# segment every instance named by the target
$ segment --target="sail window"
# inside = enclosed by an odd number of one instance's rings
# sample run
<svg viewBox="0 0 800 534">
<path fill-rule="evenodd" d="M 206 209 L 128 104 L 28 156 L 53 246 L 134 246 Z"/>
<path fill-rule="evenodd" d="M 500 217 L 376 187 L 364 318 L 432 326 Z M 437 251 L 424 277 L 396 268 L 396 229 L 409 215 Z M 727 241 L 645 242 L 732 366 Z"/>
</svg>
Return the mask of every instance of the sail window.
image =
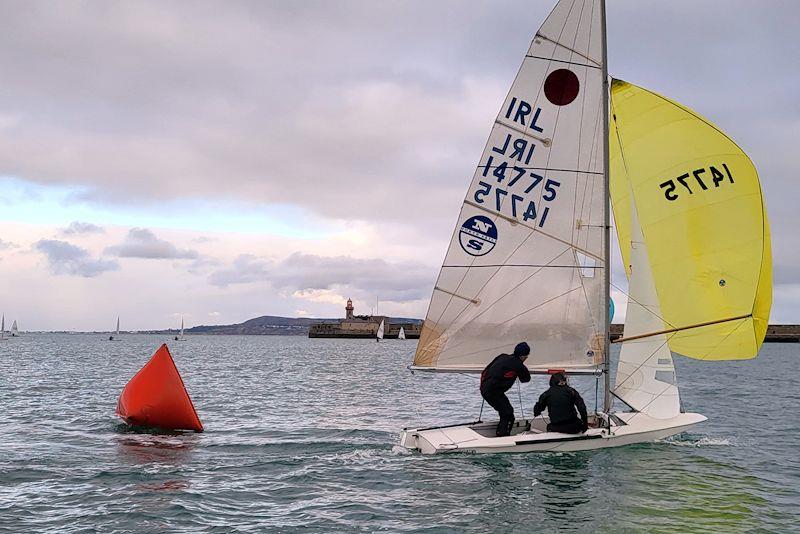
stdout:
<svg viewBox="0 0 800 534">
<path fill-rule="evenodd" d="M 674 371 L 655 371 L 655 380 L 674 385 L 676 385 L 676 377 Z"/>
<path fill-rule="evenodd" d="M 596 264 L 596 260 L 580 252 L 576 252 L 577 261 L 580 268 L 580 273 L 582 277 L 587 278 L 592 278 L 595 276 Z"/>
</svg>

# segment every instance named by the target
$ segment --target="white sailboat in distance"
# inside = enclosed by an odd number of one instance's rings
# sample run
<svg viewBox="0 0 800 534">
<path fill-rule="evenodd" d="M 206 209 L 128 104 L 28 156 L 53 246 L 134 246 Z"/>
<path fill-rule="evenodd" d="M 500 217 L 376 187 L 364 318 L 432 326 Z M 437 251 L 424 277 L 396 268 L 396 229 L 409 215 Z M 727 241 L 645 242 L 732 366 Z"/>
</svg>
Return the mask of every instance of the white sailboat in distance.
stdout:
<svg viewBox="0 0 800 534">
<path fill-rule="evenodd" d="M 17 322 L 18 321 L 14 320 L 10 331 L 11 337 L 19 337 L 19 331 L 18 327 Z"/>
<path fill-rule="evenodd" d="M 406 337 L 404 330 L 404 329 L 401 325 L 398 335 L 398 339 L 404 340 Z"/>
<path fill-rule="evenodd" d="M 1 319 L 0 320 L 0 341 L 4 341 L 7 339 L 5 335 L 5 325 L 4 314 L 3 314 Z"/>
<path fill-rule="evenodd" d="M 177 341 L 186 341 L 186 340 L 184 332 L 184 319 L 182 316 L 181 321 L 181 325 L 179 334 L 175 337 L 176 342 Z"/>
<path fill-rule="evenodd" d="M 116 340 L 119 340 L 120 332 L 120 320 L 119 316 L 118 316 L 116 324 L 116 329 L 114 334 L 108 337 L 110 341 Z"/>
<path fill-rule="evenodd" d="M 638 86 L 607 78 L 605 0 L 560 0 L 534 37 L 499 113 L 473 177 L 434 290 L 411 369 L 434 372 L 479 373 L 498 353 L 511 353 L 517 342 L 528 341 L 533 351 L 525 363 L 533 374 L 594 375 L 604 393 L 602 407 L 589 417 L 589 429 L 580 435 L 547 432 L 547 417 L 517 420 L 510 436 L 495 437 L 497 420 L 402 430 L 401 445 L 425 453 L 464 451 L 476 453 L 591 450 L 661 439 L 684 431 L 707 417 L 682 411 L 672 353 L 703 360 L 754 358 L 764 340 L 771 303 L 771 256 L 768 224 L 758 175 L 748 156 L 717 127 L 684 106 Z M 613 207 L 618 237 L 629 283 L 629 297 L 620 358 L 612 387 L 609 343 L 610 287 L 610 202 Z M 614 397 L 631 410 L 614 410 Z"/>
<path fill-rule="evenodd" d="M 382 339 L 384 339 L 384 320 L 381 320 L 381 322 L 378 328 L 376 335 L 376 341 L 379 341 L 378 342 Z"/>
</svg>

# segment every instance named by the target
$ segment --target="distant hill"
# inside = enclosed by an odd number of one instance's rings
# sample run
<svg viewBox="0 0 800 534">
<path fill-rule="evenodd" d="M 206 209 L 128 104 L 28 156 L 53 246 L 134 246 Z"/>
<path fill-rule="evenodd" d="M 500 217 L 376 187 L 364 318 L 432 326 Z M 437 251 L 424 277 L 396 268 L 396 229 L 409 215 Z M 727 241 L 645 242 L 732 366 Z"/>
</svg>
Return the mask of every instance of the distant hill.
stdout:
<svg viewBox="0 0 800 534">
<path fill-rule="evenodd" d="M 340 318 L 325 319 L 321 318 L 293 318 L 274 316 L 261 316 L 238 324 L 198 326 L 186 329 L 186 333 L 197 334 L 224 335 L 308 335 L 309 327 L 313 324 L 324 322 L 335 322 L 341 320 Z M 401 322 L 422 323 L 420 319 L 391 318 L 395 321 Z"/>
</svg>

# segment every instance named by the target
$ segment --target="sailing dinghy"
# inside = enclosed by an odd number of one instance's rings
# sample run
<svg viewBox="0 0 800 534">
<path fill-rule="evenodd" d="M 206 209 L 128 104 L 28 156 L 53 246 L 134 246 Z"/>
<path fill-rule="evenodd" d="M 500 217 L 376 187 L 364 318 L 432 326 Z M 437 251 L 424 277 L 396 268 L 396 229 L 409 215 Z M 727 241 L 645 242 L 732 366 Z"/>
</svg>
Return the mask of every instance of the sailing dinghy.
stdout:
<svg viewBox="0 0 800 534">
<path fill-rule="evenodd" d="M 8 339 L 6 337 L 5 334 L 5 325 L 4 314 L 3 314 L 1 319 L 0 320 L 0 341 L 4 341 Z"/>
<path fill-rule="evenodd" d="M 120 320 L 119 316 L 118 316 L 116 324 L 116 329 L 114 334 L 109 336 L 109 341 L 119 340 L 120 334 Z"/>
<path fill-rule="evenodd" d="M 381 320 L 381 322 L 378 328 L 376 335 L 376 341 L 378 342 L 382 339 L 384 338 L 384 320 Z"/>
<path fill-rule="evenodd" d="M 178 336 L 175 336 L 175 341 L 186 341 L 186 340 L 184 332 L 184 319 L 182 316 L 180 331 Z"/>
<path fill-rule="evenodd" d="M 574 435 L 546 431 L 547 417 L 517 420 L 510 437 L 495 437 L 496 421 L 402 430 L 401 445 L 425 453 L 579 451 L 651 441 L 683 432 L 707 417 L 682 411 L 672 352 L 702 360 L 746 359 L 756 356 L 766 332 L 771 302 L 771 257 L 767 217 L 756 169 L 743 151 L 713 124 L 680 104 L 618 79 L 609 85 L 606 62 L 605 5 L 603 0 L 560 0 L 536 34 L 497 117 L 473 177 L 434 290 L 411 369 L 416 371 L 478 373 L 499 353 L 511 353 L 516 343 L 527 340 L 533 348 L 526 364 L 534 375 L 563 371 L 570 375 L 594 375 L 602 384 L 603 404 L 590 417 L 588 432 Z M 617 231 L 629 283 L 628 306 L 615 382 L 611 384 L 609 323 L 610 293 L 610 202 L 613 206 Z M 614 411 L 614 397 L 627 404 L 631 411 Z"/>
<path fill-rule="evenodd" d="M 148 362 L 126 385 L 118 401 L 117 415 L 131 425 L 161 428 L 167 430 L 192 430 L 202 433 L 203 427 L 166 344 L 163 344 L 155 353 Z"/>
<path fill-rule="evenodd" d="M 19 337 L 19 331 L 18 327 L 17 322 L 18 321 L 14 320 L 10 331 L 11 337 Z"/>
<path fill-rule="evenodd" d="M 405 332 L 403 327 L 401 325 L 398 335 L 398 339 L 405 340 L 406 338 Z"/>
</svg>

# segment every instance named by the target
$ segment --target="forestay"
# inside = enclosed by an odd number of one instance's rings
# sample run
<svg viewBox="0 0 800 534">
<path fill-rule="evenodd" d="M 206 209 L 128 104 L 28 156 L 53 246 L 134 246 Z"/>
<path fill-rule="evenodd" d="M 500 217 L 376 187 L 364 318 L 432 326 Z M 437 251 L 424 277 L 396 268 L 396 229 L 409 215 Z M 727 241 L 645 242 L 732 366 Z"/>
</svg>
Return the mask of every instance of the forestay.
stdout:
<svg viewBox="0 0 800 534">
<path fill-rule="evenodd" d="M 630 276 L 632 227 L 631 200 L 636 209 L 660 307 L 659 330 L 666 330 L 669 346 L 674 352 L 698 359 L 733 359 L 750 358 L 756 355 L 765 335 L 771 303 L 771 256 L 768 224 L 759 180 L 752 162 L 736 144 L 710 122 L 683 106 L 654 93 L 620 80 L 613 80 L 611 90 L 612 128 L 610 133 L 611 163 L 611 196 L 624 263 Z"/>
<path fill-rule="evenodd" d="M 510 352 L 518 341 L 528 341 L 534 349 L 526 364 L 531 368 L 590 369 L 602 363 L 606 321 L 606 267 L 604 227 L 605 210 L 602 103 L 603 78 L 600 0 L 560 0 L 536 35 L 498 115 L 464 201 L 431 301 L 414 361 L 414 368 L 442 371 L 479 371 L 500 352 Z"/>
</svg>

